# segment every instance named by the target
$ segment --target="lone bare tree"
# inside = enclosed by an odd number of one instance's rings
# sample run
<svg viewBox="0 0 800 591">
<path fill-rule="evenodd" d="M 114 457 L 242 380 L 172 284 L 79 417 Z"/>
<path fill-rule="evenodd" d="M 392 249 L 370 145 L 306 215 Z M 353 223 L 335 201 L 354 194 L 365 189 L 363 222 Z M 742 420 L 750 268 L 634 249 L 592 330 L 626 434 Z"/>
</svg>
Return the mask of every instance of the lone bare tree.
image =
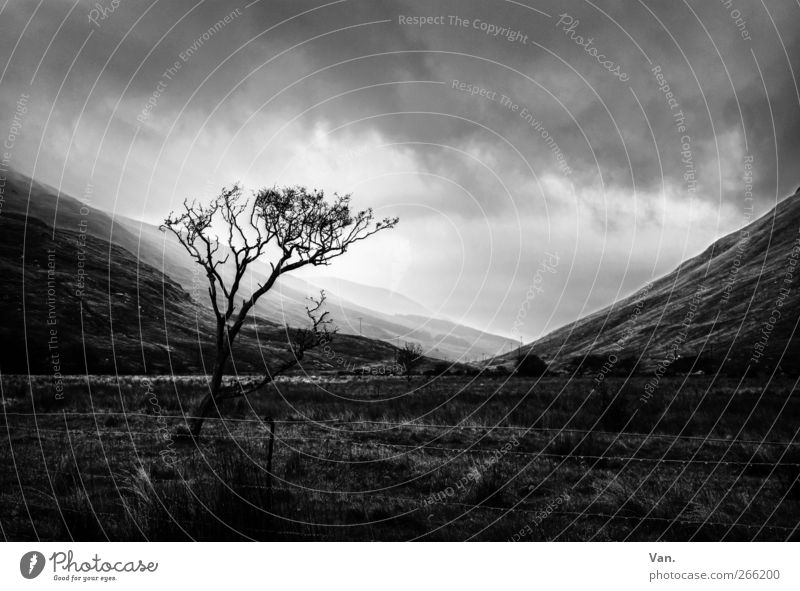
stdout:
<svg viewBox="0 0 800 591">
<path fill-rule="evenodd" d="M 216 351 L 209 391 L 200 402 L 189 429 L 193 438 L 198 436 L 205 419 L 221 400 L 244 395 L 268 383 L 276 376 L 297 364 L 308 350 L 329 338 L 327 312 L 322 312 L 324 293 L 306 309 L 312 327 L 295 331 L 289 343 L 290 360 L 266 371 L 264 377 L 246 389 L 241 385 L 223 389 L 223 377 L 236 339 L 256 302 L 273 287 L 280 276 L 308 265 L 326 265 L 346 252 L 351 245 L 385 229 L 394 227 L 399 219 L 390 217 L 375 222 L 372 209 L 351 212 L 349 195 L 334 194 L 333 200 L 327 201 L 323 191 L 308 191 L 305 187 L 264 188 L 248 197 L 239 184 L 225 188 L 207 204 L 185 201 L 183 211 L 179 213 L 171 212 L 161 227 L 173 233 L 195 262 L 203 268 L 209 284 L 208 291 L 216 322 L 215 346 Z M 269 268 L 253 292 L 237 301 L 243 277 L 256 260 L 268 260 Z"/>
<path fill-rule="evenodd" d="M 402 348 L 397 351 L 397 361 L 399 365 L 401 365 L 408 381 L 410 381 L 413 371 L 424 361 L 423 350 L 419 344 L 406 342 L 403 348 Z"/>
</svg>

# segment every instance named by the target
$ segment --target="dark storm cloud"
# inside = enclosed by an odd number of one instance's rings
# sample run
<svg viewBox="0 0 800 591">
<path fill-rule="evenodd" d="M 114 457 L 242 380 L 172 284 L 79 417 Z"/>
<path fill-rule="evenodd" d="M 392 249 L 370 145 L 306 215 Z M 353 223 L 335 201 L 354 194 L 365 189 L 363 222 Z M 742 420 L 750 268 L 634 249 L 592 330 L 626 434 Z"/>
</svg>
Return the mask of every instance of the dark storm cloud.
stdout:
<svg viewBox="0 0 800 591">
<path fill-rule="evenodd" d="M 511 2 L 343 2 L 325 6 L 314 2 L 260 2 L 246 8 L 247 16 L 207 44 L 197 64 L 187 64 L 159 106 L 161 117 L 185 107 L 184 100 L 196 90 L 190 106 L 205 115 L 223 95 L 240 81 L 237 108 L 224 114 L 234 126 L 250 114 L 240 108 L 257 109 L 274 93 L 321 68 L 326 68 L 284 94 L 305 107 L 343 92 L 352 92 L 315 113 L 336 125 L 376 115 L 365 124 L 398 141 L 436 138 L 439 143 L 457 146 L 470 139 L 504 150 L 502 138 L 524 149 L 540 170 L 550 168 L 545 148 L 519 117 L 496 104 L 451 89 L 452 80 L 465 81 L 512 100 L 542 120 L 571 162 L 579 183 L 602 180 L 606 184 L 653 189 L 662 183 L 662 172 L 676 183 L 681 176 L 679 140 L 651 69 L 659 64 L 690 124 L 694 158 L 706 167 L 700 197 L 718 198 L 719 188 L 712 163 L 726 154 L 717 154 L 714 137 L 743 130 L 740 109 L 749 142 L 763 167 L 775 167 L 770 107 L 777 121 L 778 158 L 796 156 L 797 97 L 781 39 L 789 56 L 798 54 L 796 36 L 784 6 L 740 8 L 753 41 L 744 41 L 724 3 L 611 3 L 600 9 L 584 3 L 547 3 L 535 5 L 552 18 Z M 79 3 L 64 24 L 40 68 L 35 89 L 41 101 L 53 100 L 66 70 L 89 31 L 93 33 L 61 92 L 55 126 L 73 120 L 86 97 L 85 89 L 100 80 L 87 108 L 104 116 L 123 91 L 128 102 L 147 101 L 165 68 L 205 29 L 238 5 L 216 2 L 159 2 L 155 4 L 124 2 L 96 26 L 86 20 L 95 3 Z M 44 49 L 71 5 L 64 2 L 41 5 L 12 61 L 4 83 L 3 104 L 7 113 L 15 93 L 33 73 Z M 627 86 L 604 71 L 574 39 L 578 35 L 626 69 L 644 114 Z M 6 7 L 3 49 L 5 55 L 37 3 L 19 2 Z M 479 28 L 450 26 L 449 16 L 513 28 L 528 36 L 526 45 L 483 33 Z M 401 16 L 442 16 L 446 25 L 408 26 L 397 22 Z M 774 174 L 758 175 L 762 194 L 775 194 Z M 444 112 L 455 117 L 384 115 L 402 111 Z M 412 80 L 441 81 L 445 86 L 390 85 L 386 83 Z M 579 24 L 567 32 L 554 25 L 564 13 Z M 284 49 L 301 44 L 271 66 L 262 65 Z M 101 75 L 100 69 L 125 33 L 126 38 Z M 764 76 L 768 97 L 751 54 L 752 47 Z M 226 58 L 228 62 L 201 87 L 204 78 Z M 779 179 L 779 189 L 785 192 L 796 179 Z M 768 16 L 784 26 L 779 39 Z M 92 125 L 106 121 L 88 116 Z"/>
<path fill-rule="evenodd" d="M 354 35 L 332 35 L 314 44 L 309 56 L 318 67 L 360 56 L 396 52 L 403 54 L 368 58 L 331 69 L 306 86 L 309 96 L 322 99 L 340 89 L 351 89 L 401 79 L 430 79 L 445 82 L 445 86 L 410 90 L 406 87 L 360 92 L 337 104 L 334 116 L 339 122 L 399 111 L 445 112 L 449 116 L 395 115 L 372 118 L 369 123 L 391 138 L 428 141 L 457 146 L 472 140 L 500 151 L 519 146 L 539 170 L 550 168 L 546 147 L 518 117 L 494 103 L 454 91 L 449 85 L 454 80 L 465 81 L 497 95 L 505 94 L 535 115 L 569 158 L 578 184 L 594 182 L 631 189 L 658 191 L 664 182 L 686 187 L 682 135 L 672 115 L 683 111 L 698 183 L 695 197 L 724 202 L 726 194 L 721 161 L 737 159 L 723 142 L 731 134 L 738 136 L 759 164 L 757 195 L 767 203 L 790 189 L 796 180 L 775 175 L 774 145 L 777 140 L 779 159 L 789 161 L 796 152 L 796 136 L 791 125 L 778 125 L 776 139 L 769 118 L 770 107 L 777 121 L 796 122 L 798 108 L 788 57 L 797 53 L 796 32 L 786 24 L 787 6 L 772 7 L 772 14 L 749 7 L 739 9 L 750 39 L 746 41 L 725 3 L 704 3 L 693 6 L 670 3 L 613 4 L 602 11 L 588 5 L 537 5 L 554 17 L 547 19 L 514 3 L 494 2 L 489 12 L 486 4 L 404 2 L 400 3 L 352 3 L 346 11 L 322 10 L 325 25 L 314 19 L 301 18 L 297 27 L 284 32 L 288 39 L 309 38 L 325 30 L 388 18 L 392 25 L 365 28 Z M 397 24 L 402 15 L 455 16 L 523 30 L 529 37 L 527 46 L 486 35 L 473 27 L 438 26 L 412 27 Z M 572 37 L 575 32 L 618 61 L 630 74 L 630 89 L 598 67 Z M 421 160 L 438 173 L 469 177 L 473 167 L 465 160 L 449 163 L 439 154 L 421 150 Z M 677 109 L 670 109 L 652 71 L 659 66 L 676 99 Z M 562 12 L 580 23 L 569 33 L 554 25 Z M 769 16 L 784 25 L 780 39 L 773 28 Z M 736 166 L 727 162 L 725 173 Z"/>
</svg>

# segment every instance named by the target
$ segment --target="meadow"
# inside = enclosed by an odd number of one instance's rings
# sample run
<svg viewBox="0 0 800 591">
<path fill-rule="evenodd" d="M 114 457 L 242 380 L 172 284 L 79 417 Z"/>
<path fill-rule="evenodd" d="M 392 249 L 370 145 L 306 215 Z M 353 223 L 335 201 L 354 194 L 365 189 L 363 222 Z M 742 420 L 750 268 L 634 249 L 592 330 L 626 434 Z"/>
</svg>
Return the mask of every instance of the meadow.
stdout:
<svg viewBox="0 0 800 591">
<path fill-rule="evenodd" d="M 331 375 L 287 378 L 246 399 L 230 401 L 205 425 L 200 442 L 171 438 L 206 387 L 204 377 L 66 377 L 61 400 L 56 398 L 50 378 L 3 376 L 0 463 L 0 533 L 8 540 L 623 540 L 796 540 L 800 509 L 800 453 L 797 436 L 800 407 L 795 381 L 755 379 L 752 383 L 701 376 L 664 378 L 651 398 L 641 401 L 645 378 L 609 378 L 607 393 L 593 391 L 591 378 L 474 376 L 363 377 Z"/>
</svg>

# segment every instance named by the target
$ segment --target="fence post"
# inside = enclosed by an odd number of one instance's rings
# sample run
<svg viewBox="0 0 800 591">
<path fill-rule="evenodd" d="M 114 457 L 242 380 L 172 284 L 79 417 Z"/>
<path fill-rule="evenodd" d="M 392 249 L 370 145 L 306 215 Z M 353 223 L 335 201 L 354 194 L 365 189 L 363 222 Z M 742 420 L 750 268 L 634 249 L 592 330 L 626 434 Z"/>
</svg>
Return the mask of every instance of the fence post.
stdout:
<svg viewBox="0 0 800 591">
<path fill-rule="evenodd" d="M 273 471 L 272 467 L 273 463 L 274 437 L 275 437 L 275 421 L 270 417 L 265 417 L 263 421 L 269 425 L 269 437 L 267 461 L 267 471 L 268 475 L 267 488 L 267 494 L 268 506 L 271 511 L 272 508 L 272 491 Z"/>
</svg>

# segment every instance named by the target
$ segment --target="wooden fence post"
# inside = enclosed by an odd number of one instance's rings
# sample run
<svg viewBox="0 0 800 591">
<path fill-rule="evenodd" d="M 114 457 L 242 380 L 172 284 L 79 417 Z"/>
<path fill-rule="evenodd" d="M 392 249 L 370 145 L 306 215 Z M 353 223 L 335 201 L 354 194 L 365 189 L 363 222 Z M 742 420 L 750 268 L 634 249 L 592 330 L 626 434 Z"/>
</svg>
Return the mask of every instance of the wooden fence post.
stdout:
<svg viewBox="0 0 800 591">
<path fill-rule="evenodd" d="M 269 425 L 269 437 L 267 461 L 267 471 L 268 475 L 267 488 L 267 494 L 268 506 L 271 511 L 272 507 L 272 502 L 273 460 L 273 456 L 275 432 L 275 421 L 270 417 L 266 417 L 262 420 Z"/>
</svg>

